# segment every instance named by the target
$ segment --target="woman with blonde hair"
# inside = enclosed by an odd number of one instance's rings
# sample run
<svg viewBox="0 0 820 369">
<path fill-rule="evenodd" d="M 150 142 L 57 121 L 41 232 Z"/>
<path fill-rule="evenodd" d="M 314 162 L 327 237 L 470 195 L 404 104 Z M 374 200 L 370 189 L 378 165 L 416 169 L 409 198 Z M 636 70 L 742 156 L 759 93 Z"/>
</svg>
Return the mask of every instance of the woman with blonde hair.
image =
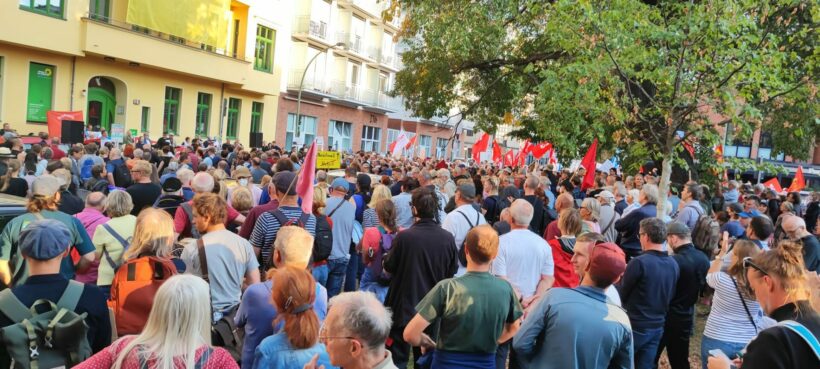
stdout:
<svg viewBox="0 0 820 369">
<path fill-rule="evenodd" d="M 130 246 L 138 218 L 131 214 L 133 204 L 131 196 L 128 192 L 121 190 L 114 190 L 107 197 L 105 213 L 110 220 L 96 228 L 92 241 L 96 250 L 96 259 L 99 263 L 97 284 L 107 298 L 109 297 L 111 284 L 116 270 L 124 261 L 124 253 Z"/>
<path fill-rule="evenodd" d="M 213 171 L 212 175 L 214 178 L 215 185 L 214 189 L 219 196 L 223 199 L 228 200 L 227 196 L 228 190 L 227 181 L 228 175 L 223 169 L 217 169 Z"/>
<path fill-rule="evenodd" d="M 0 180 L 0 192 L 15 196 L 24 197 L 28 196 L 29 184 L 25 179 L 19 178 L 21 164 L 19 160 L 15 159 L 9 159 L 7 162 L 7 172 Z"/>
<path fill-rule="evenodd" d="M 316 219 L 316 230 L 331 230 L 333 225 L 331 218 L 325 215 L 325 211 L 326 201 L 329 195 L 327 188 L 319 186 L 314 186 L 312 213 Z M 329 271 L 326 259 L 317 261 L 314 260 L 312 264 L 312 275 L 317 282 L 325 287 L 327 280 Z M 332 234 L 325 232 L 326 236 L 331 238 L 327 241 L 332 243 Z M 313 242 L 323 242 L 317 237 Z M 319 238 L 323 236 L 320 231 Z M 314 254 L 312 260 L 317 256 Z"/>
<path fill-rule="evenodd" d="M 158 289 L 146 326 L 139 335 L 123 337 L 74 368 L 83 369 L 110 368 L 115 369 L 149 368 L 156 369 L 239 368 L 229 353 L 224 349 L 211 347 L 211 315 L 209 289 L 208 283 L 198 277 L 186 274 L 171 277 Z"/>
<path fill-rule="evenodd" d="M 375 208 L 376 204 L 386 199 L 388 200 L 392 199 L 392 194 L 389 187 L 378 183 L 372 190 L 372 194 L 369 203 L 363 213 L 363 221 L 362 225 L 364 228 L 375 227 L 379 226 L 379 220 Z"/>
<path fill-rule="evenodd" d="M 319 342 L 319 320 L 313 308 L 316 297 L 316 283 L 308 270 L 291 266 L 275 269 L 270 278 L 276 282 L 272 286 L 271 297 L 273 304 L 277 309 L 278 315 L 273 324 L 281 327 L 278 332 L 264 339 L 256 348 L 253 368 L 278 369 L 302 369 L 305 363 L 309 362 L 315 354 L 319 355 L 318 363 L 328 369 L 332 368 L 325 346 Z"/>
<path fill-rule="evenodd" d="M 170 259 L 176 267 L 178 272 L 181 273 L 185 271 L 185 265 L 183 261 L 173 256 L 175 239 L 173 223 L 173 219 L 168 213 L 163 210 L 154 208 L 147 208 L 140 213 L 137 219 L 136 225 L 130 247 L 123 256 L 126 261 L 137 258 L 147 256 L 153 256 Z"/>
<path fill-rule="evenodd" d="M 579 209 L 579 213 L 583 221 L 582 226 L 582 233 L 592 232 L 595 233 L 601 233 L 601 227 L 598 223 L 600 219 L 600 204 L 597 199 L 589 197 L 583 200 Z"/>
<path fill-rule="evenodd" d="M 743 260 L 748 257 L 753 257 L 761 253 L 761 249 L 754 242 L 744 239 L 736 240 L 730 251 L 728 233 L 723 231 L 723 238 L 720 251 L 707 273 L 706 280 L 707 284 L 715 290 L 710 313 L 707 319 L 701 343 L 701 353 L 702 367 L 706 369 L 711 350 L 719 349 L 729 357 L 736 357 L 764 326 L 770 324 L 770 320 L 764 319 L 761 307 L 755 299 L 754 294 L 749 285 L 743 264 Z M 724 255 L 731 252 L 731 262 L 726 270 L 722 271 Z"/>
</svg>

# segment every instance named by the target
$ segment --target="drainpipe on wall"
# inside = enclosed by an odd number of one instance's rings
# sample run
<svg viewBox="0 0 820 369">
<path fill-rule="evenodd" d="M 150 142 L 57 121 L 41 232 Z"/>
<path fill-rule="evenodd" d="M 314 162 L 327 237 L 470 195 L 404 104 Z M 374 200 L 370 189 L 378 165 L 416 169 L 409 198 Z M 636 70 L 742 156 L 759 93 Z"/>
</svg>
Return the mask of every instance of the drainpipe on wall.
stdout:
<svg viewBox="0 0 820 369">
<path fill-rule="evenodd" d="M 76 56 L 72 56 L 72 69 L 71 73 L 70 92 L 70 106 L 69 110 L 72 111 L 74 110 L 73 106 L 74 94 L 75 75 L 76 63 Z"/>
<path fill-rule="evenodd" d="M 223 135 L 223 128 L 224 122 L 227 112 L 227 106 L 226 102 L 224 98 L 225 83 L 223 82 L 221 86 L 221 90 L 220 99 L 221 103 L 220 112 L 219 135 L 220 140 L 222 139 Z"/>
</svg>

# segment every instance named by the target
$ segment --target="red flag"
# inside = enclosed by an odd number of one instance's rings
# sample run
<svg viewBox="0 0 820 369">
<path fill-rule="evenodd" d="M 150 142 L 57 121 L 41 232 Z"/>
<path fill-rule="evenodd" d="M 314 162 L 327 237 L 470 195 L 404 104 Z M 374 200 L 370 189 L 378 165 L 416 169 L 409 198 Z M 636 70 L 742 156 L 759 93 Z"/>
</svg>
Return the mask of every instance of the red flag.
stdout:
<svg viewBox="0 0 820 369">
<path fill-rule="evenodd" d="M 763 183 L 763 185 L 769 188 L 774 190 L 778 193 L 784 192 L 776 176 L 773 178 Z"/>
<path fill-rule="evenodd" d="M 695 151 L 693 146 L 689 142 L 684 140 L 682 143 L 684 147 L 693 159 L 695 158 Z"/>
<path fill-rule="evenodd" d="M 411 138 L 405 147 L 405 149 L 408 149 L 414 145 L 415 145 L 418 134 L 416 134 Z"/>
<path fill-rule="evenodd" d="M 797 170 L 794 178 L 791 184 L 787 190 L 789 192 L 796 192 L 800 191 L 806 187 L 802 166 L 799 166 Z"/>
<path fill-rule="evenodd" d="M 509 150 L 508 150 L 504 157 L 504 166 L 512 167 L 514 164 L 515 159 L 515 155 L 514 151 L 511 149 Z"/>
<path fill-rule="evenodd" d="M 518 166 L 524 166 L 526 163 L 526 157 L 528 156 L 529 152 L 524 149 L 522 149 L 518 151 L 517 160 Z M 529 148 L 527 145 L 527 149 Z"/>
<path fill-rule="evenodd" d="M 521 149 L 519 153 L 519 156 L 523 155 L 525 158 L 527 154 L 529 154 L 531 149 L 533 145 L 530 143 L 529 139 L 528 139 L 523 142 Z"/>
<path fill-rule="evenodd" d="M 482 134 L 484 135 L 472 146 L 473 153 L 472 153 L 474 161 L 479 162 L 480 160 L 480 153 L 485 152 L 488 146 L 490 136 L 486 133 Z"/>
<path fill-rule="evenodd" d="M 500 165 L 503 159 L 502 156 L 502 152 L 500 147 L 497 142 L 493 139 L 493 154 L 492 161 L 498 165 Z"/>
<path fill-rule="evenodd" d="M 597 145 L 598 142 L 596 137 L 591 145 L 588 150 L 581 162 L 581 164 L 586 170 L 584 178 L 581 187 L 582 191 L 593 186 L 594 184 L 594 180 L 596 167 Z"/>
<path fill-rule="evenodd" d="M 549 157 L 549 164 L 552 165 L 556 165 L 557 163 L 557 156 L 556 156 L 554 147 L 553 147 L 548 151 L 550 152 Z"/>
<path fill-rule="evenodd" d="M 300 170 L 300 174 L 296 186 L 296 191 L 298 195 L 302 200 L 301 205 L 302 211 L 309 214 L 313 212 L 312 208 L 313 204 L 314 185 L 317 155 L 316 142 L 314 141 L 308 151 L 303 164 Z"/>
<path fill-rule="evenodd" d="M 536 160 L 537 160 L 544 156 L 546 153 L 552 149 L 552 145 L 550 143 L 546 142 L 542 142 L 531 146 L 530 149 L 530 154 L 531 152 Z"/>
</svg>

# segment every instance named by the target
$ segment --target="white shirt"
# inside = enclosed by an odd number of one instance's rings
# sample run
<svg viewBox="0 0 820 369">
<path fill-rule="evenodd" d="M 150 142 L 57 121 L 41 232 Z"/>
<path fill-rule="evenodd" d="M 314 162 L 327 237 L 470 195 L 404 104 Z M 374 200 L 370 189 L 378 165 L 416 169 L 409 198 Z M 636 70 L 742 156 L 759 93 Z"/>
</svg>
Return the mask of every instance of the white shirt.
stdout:
<svg viewBox="0 0 820 369">
<path fill-rule="evenodd" d="M 542 276 L 554 276 L 554 263 L 551 248 L 545 240 L 528 229 L 516 229 L 500 237 L 498 254 L 492 265 L 492 274 L 506 278 L 521 294 L 524 299 L 534 295 L 538 284 Z"/>
<path fill-rule="evenodd" d="M 618 306 L 622 306 L 622 303 L 618 292 L 614 285 L 611 285 L 604 291 L 606 296 L 612 303 L 617 305 Z"/>
<path fill-rule="evenodd" d="M 449 213 L 444 219 L 441 227 L 451 233 L 454 237 L 456 246 L 460 248 L 468 232 L 475 226 L 487 223 L 483 215 L 479 212 L 470 204 L 466 204 L 460 206 Z M 458 276 L 463 275 L 466 271 L 466 267 L 459 264 L 459 269 L 456 275 Z"/>
</svg>

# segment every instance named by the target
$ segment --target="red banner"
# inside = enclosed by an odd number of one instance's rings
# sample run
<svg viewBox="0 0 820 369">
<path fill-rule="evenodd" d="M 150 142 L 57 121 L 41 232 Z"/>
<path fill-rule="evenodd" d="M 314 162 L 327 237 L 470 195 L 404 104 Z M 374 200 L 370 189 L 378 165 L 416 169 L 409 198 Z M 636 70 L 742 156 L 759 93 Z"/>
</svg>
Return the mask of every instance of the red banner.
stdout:
<svg viewBox="0 0 820 369">
<path fill-rule="evenodd" d="M 66 112 L 58 111 L 47 111 L 47 119 L 48 133 L 50 137 L 61 137 L 62 133 L 62 121 L 65 120 L 79 121 L 83 121 L 83 112 L 81 111 Z"/>
</svg>

